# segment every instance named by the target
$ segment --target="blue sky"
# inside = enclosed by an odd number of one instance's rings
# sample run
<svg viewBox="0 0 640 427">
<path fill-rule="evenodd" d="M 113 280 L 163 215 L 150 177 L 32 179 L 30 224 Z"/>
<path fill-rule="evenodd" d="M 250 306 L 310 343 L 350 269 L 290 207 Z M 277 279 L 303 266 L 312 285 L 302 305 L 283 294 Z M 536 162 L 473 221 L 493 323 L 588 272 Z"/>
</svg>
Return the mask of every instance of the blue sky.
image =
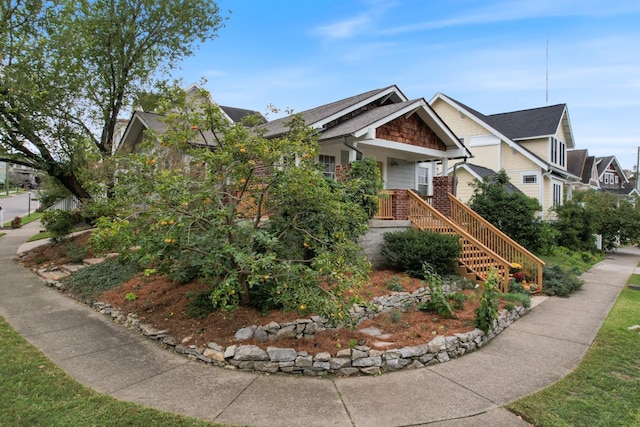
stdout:
<svg viewBox="0 0 640 427">
<path fill-rule="evenodd" d="M 395 84 L 411 99 L 423 97 L 428 101 L 439 91 L 485 114 L 490 114 L 567 103 L 576 145 L 597 156 L 615 155 L 625 169 L 635 168 L 640 138 L 640 0 L 506 0 L 502 1 L 452 0 L 441 2 L 422 0 L 263 1 L 219 0 L 220 9 L 231 13 L 218 38 L 204 45 L 173 74 L 188 84 L 206 78 L 206 87 L 219 104 L 252 109 L 265 113 L 268 105 L 300 111 L 370 90 Z M 548 103 L 547 99 L 547 41 L 548 45 Z"/>
</svg>

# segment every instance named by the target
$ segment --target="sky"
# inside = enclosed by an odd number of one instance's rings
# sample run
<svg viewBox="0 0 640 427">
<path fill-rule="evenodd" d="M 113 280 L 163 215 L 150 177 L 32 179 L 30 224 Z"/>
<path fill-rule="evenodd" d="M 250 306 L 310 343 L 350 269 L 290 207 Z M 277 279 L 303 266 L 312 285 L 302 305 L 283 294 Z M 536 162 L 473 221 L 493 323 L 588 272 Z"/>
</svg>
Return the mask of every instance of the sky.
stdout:
<svg viewBox="0 0 640 427">
<path fill-rule="evenodd" d="M 204 44 L 173 73 L 187 85 L 206 79 L 205 86 L 218 104 L 255 110 L 265 114 L 270 104 L 282 110 L 280 114 L 268 113 L 269 120 L 282 116 L 287 109 L 298 112 L 374 89 L 395 85 L 410 99 L 423 98 L 428 101 L 439 91 L 486 115 L 567 103 L 576 149 L 588 149 L 590 156 L 615 156 L 624 169 L 635 170 L 640 144 L 640 0 L 492 0 L 364 0 L 270 1 L 219 0 L 218 5 L 227 20 L 215 39 Z"/>
</svg>

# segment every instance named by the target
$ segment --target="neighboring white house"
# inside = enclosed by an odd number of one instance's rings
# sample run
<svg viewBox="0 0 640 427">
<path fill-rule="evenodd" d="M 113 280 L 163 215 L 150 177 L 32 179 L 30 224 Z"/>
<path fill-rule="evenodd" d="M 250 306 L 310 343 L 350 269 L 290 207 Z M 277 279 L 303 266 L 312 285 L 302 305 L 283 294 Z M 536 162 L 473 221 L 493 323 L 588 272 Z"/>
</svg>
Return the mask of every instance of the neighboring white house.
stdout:
<svg viewBox="0 0 640 427">
<path fill-rule="evenodd" d="M 439 92 L 431 99 L 430 104 L 447 125 L 464 143 L 474 156 L 468 163 L 496 172 L 504 168 L 514 187 L 523 193 L 540 201 L 543 217 L 549 217 L 549 209 L 571 197 L 572 183 L 580 181 L 580 177 L 573 174 L 567 168 L 567 149 L 574 148 L 574 140 L 566 104 L 561 104 L 550 106 L 490 115 L 485 115 Z M 456 175 L 458 179 L 458 197 L 466 202 L 472 193 L 467 186 L 475 178 L 469 168 L 456 167 Z M 455 171 L 451 164 L 448 170 L 451 176 Z"/>
</svg>

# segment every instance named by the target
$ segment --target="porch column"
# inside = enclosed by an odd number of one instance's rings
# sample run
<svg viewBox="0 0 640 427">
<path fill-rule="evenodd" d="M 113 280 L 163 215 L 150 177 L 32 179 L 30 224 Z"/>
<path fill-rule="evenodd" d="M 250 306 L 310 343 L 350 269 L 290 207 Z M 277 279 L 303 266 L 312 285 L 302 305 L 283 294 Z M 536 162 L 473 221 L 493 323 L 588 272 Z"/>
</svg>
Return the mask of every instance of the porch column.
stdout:
<svg viewBox="0 0 640 427">
<path fill-rule="evenodd" d="M 432 206 L 447 217 L 451 217 L 451 206 L 448 197 L 448 193 L 454 193 L 454 189 L 457 184 L 457 176 L 454 183 L 454 178 L 449 176 L 437 176 L 433 178 L 433 197 Z"/>
</svg>

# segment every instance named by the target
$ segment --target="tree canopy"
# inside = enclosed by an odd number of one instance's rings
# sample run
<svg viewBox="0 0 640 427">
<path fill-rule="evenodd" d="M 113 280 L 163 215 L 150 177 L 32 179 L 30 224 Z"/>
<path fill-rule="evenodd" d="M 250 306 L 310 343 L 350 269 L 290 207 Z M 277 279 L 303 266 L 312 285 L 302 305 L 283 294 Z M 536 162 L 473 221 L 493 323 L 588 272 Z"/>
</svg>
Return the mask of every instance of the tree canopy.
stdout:
<svg viewBox="0 0 640 427">
<path fill-rule="evenodd" d="M 265 309 L 276 307 L 307 313 L 319 313 L 331 320 L 348 319 L 347 313 L 353 302 L 353 289 L 366 275 L 369 267 L 356 241 L 366 230 L 367 212 L 351 189 L 365 185 L 361 178 L 353 178 L 349 185 L 336 182 L 324 176 L 321 166 L 314 161 L 318 150 L 317 135 L 298 116 L 294 116 L 285 135 L 275 138 L 264 138 L 260 120 L 247 119 L 241 124 L 228 122 L 205 90 L 190 96 L 176 88 L 173 97 L 166 101 L 163 119 L 167 125 L 166 134 L 147 133 L 149 138 L 140 152 L 116 158 L 119 172 L 112 202 L 119 216 L 103 219 L 93 239 L 97 248 L 116 250 L 151 271 L 167 274 L 176 281 L 185 282 L 198 278 L 211 286 L 210 297 L 214 307 L 232 309 L 239 304 L 250 304 Z"/>
<path fill-rule="evenodd" d="M 531 251 L 538 251 L 541 246 L 541 221 L 537 218 L 537 214 L 540 210 L 540 205 L 537 199 L 529 197 L 519 191 L 509 192 L 506 187 L 509 182 L 509 178 L 504 170 L 500 170 L 497 174 L 474 183 L 474 193 L 468 204 L 475 211 L 514 240 Z"/>
<path fill-rule="evenodd" d="M 198 44 L 215 38 L 224 21 L 216 3 L 210 0 L 184 0 L 180 2 L 145 0 L 63 0 L 51 2 L 32 0 L 9 0 L 0 6 L 0 159 L 40 170 L 55 178 L 78 198 L 87 199 L 91 197 L 83 176 L 89 163 L 104 162 L 111 156 L 113 138 L 118 118 L 130 108 L 137 93 L 150 87 L 167 71 L 192 54 Z"/>
</svg>

